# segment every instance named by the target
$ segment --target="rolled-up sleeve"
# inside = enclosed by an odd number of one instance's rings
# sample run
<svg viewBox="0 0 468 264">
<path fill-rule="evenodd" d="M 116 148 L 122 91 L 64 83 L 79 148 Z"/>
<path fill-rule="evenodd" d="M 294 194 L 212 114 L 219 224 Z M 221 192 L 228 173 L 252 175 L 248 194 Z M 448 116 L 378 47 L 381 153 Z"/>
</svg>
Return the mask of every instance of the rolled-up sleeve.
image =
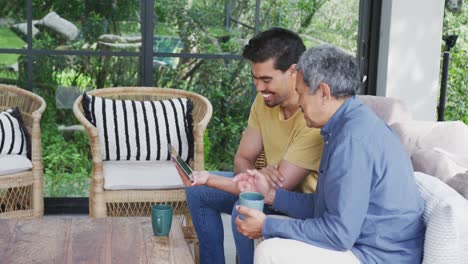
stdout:
<svg viewBox="0 0 468 264">
<path fill-rule="evenodd" d="M 327 165 L 319 176 L 320 191 L 311 199 L 295 199 L 299 196 L 278 192 L 279 196 L 275 198 L 274 207 L 286 212 L 292 217 L 301 218 L 300 209 L 310 214 L 309 210 L 314 208 L 314 199 L 323 199 L 325 207 L 321 209 L 321 213 L 314 218 L 310 217 L 306 219 L 275 219 L 268 216 L 265 222 L 262 231 L 265 238 L 276 237 L 292 239 L 330 249 L 343 251 L 351 249 L 360 234 L 362 225 L 368 211 L 372 174 L 369 150 L 365 148 L 360 140 L 350 137 L 336 139 L 334 146 L 330 146 L 330 154 L 327 158 Z"/>
</svg>

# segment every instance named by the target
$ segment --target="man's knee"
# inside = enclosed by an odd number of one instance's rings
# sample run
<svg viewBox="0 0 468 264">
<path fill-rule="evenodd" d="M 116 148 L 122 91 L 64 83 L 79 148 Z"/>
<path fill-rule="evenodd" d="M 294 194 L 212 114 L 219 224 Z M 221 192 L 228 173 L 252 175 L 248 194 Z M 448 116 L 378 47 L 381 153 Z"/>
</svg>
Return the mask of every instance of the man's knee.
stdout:
<svg viewBox="0 0 468 264">
<path fill-rule="evenodd" d="M 273 264 L 274 256 L 275 252 L 276 252 L 280 251 L 285 249 L 284 248 L 282 249 L 279 244 L 281 240 L 278 238 L 273 238 L 262 241 L 255 249 L 254 260 L 254 264 Z"/>
<path fill-rule="evenodd" d="M 186 197 L 188 204 L 199 203 L 202 198 L 203 188 L 207 188 L 203 186 L 191 186 L 193 187 L 189 187 L 185 188 Z"/>
</svg>

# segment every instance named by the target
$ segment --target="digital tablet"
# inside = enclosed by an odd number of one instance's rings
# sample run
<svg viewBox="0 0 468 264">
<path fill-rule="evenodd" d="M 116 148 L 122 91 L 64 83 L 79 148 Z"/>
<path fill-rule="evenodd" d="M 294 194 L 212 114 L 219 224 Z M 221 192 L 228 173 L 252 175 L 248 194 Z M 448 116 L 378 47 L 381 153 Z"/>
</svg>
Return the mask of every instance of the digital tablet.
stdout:
<svg viewBox="0 0 468 264">
<path fill-rule="evenodd" d="M 169 143 L 168 146 L 169 151 L 171 158 L 172 161 L 178 164 L 181 169 L 184 173 L 186 177 L 191 181 L 189 182 L 193 182 L 191 175 L 193 171 L 189 165 L 180 157 L 174 147 Z"/>
</svg>

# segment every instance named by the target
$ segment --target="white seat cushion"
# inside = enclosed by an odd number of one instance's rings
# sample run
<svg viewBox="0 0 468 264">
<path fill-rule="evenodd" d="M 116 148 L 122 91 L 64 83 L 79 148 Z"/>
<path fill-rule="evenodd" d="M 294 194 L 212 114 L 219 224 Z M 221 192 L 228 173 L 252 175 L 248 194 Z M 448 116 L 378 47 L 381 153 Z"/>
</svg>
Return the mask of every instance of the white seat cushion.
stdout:
<svg viewBox="0 0 468 264">
<path fill-rule="evenodd" d="M 459 194 L 437 178 L 420 172 L 416 172 L 415 176 L 421 195 L 425 202 L 425 207 L 423 217 L 427 227 L 425 236 L 423 264 L 440 264 L 444 263 L 451 264 L 463 264 L 468 258 L 468 202 Z"/>
<path fill-rule="evenodd" d="M 30 160 L 24 155 L 0 155 L 0 176 L 2 175 L 13 174 L 21 172 L 30 170 L 32 168 L 32 164 Z"/>
<path fill-rule="evenodd" d="M 180 177 L 174 165 L 171 161 L 103 161 L 104 187 L 107 190 L 147 189 L 168 189 L 183 188 L 184 186 Z"/>
</svg>

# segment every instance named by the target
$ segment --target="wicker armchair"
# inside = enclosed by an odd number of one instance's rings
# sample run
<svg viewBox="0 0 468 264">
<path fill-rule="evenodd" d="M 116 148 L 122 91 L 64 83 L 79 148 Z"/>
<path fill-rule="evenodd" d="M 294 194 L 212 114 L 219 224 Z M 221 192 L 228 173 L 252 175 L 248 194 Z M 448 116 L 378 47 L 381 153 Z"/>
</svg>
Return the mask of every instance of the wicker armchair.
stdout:
<svg viewBox="0 0 468 264">
<path fill-rule="evenodd" d="M 46 107 L 44 99 L 33 93 L 15 86 L 0 84 L 0 111 L 17 106 L 20 110 L 23 121 L 31 137 L 31 155 L 32 169 L 28 171 L 5 175 L 0 176 L 0 218 L 38 218 L 43 216 L 43 171 L 41 151 L 41 136 L 40 123 L 41 117 Z"/>
<path fill-rule="evenodd" d="M 101 146 L 99 141 L 98 130 L 85 118 L 81 103 L 81 95 L 75 102 L 73 107 L 74 113 L 78 119 L 84 126 L 89 137 L 92 156 L 93 170 L 91 177 L 91 183 L 89 199 L 90 217 L 97 217 L 120 216 L 149 216 L 151 211 L 151 205 L 160 203 L 169 204 L 173 206 L 175 214 L 182 214 L 189 216 L 184 189 L 144 190 L 104 190 L 103 163 L 101 156 Z M 114 88 L 99 89 L 89 92 L 90 95 L 115 99 L 148 100 L 159 100 L 182 97 L 188 98 L 193 101 L 194 107 L 192 112 L 194 128 L 194 158 L 191 165 L 195 170 L 204 170 L 204 152 L 203 137 L 204 133 L 212 114 L 212 107 L 209 101 L 203 96 L 187 91 L 168 88 L 132 87 L 118 87 Z"/>
</svg>

